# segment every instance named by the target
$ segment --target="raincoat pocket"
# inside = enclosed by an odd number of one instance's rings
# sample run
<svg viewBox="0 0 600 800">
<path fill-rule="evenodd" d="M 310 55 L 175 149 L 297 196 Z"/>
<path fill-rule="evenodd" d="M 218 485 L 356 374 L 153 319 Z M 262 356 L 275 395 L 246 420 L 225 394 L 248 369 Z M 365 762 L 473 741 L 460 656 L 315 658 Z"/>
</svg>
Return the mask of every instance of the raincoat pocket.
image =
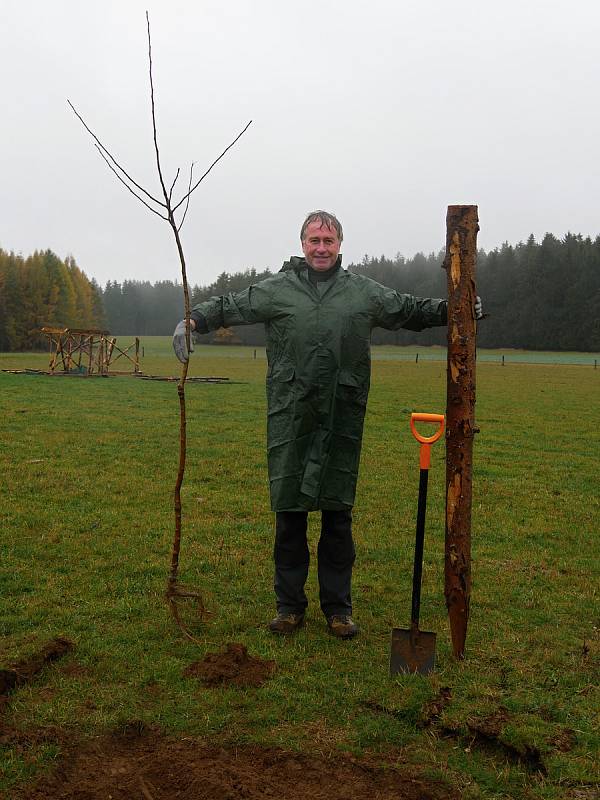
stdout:
<svg viewBox="0 0 600 800">
<path fill-rule="evenodd" d="M 366 406 L 368 395 L 368 382 L 362 381 L 352 373 L 347 371 L 340 371 L 336 389 L 336 399 L 339 401 Z"/>
<path fill-rule="evenodd" d="M 266 384 L 267 392 L 267 444 L 269 454 L 284 445 L 291 451 L 287 455 L 281 453 L 277 460 L 286 462 L 286 470 L 289 455 L 295 453 L 293 424 L 295 401 L 295 369 L 293 365 L 287 364 L 283 365 L 276 365 L 267 376 Z"/>
<path fill-rule="evenodd" d="M 287 364 L 282 365 L 276 365 L 268 372 L 266 381 L 267 391 L 268 415 L 276 414 L 293 404 L 294 396 L 294 385 L 295 369 L 293 365 Z"/>
<path fill-rule="evenodd" d="M 369 383 L 352 372 L 343 370 L 339 372 L 336 386 L 331 428 L 331 438 L 324 482 L 323 497 L 330 498 L 349 506 L 353 506 L 359 466 L 363 427 L 368 394 Z"/>
<path fill-rule="evenodd" d="M 359 448 L 362 435 L 363 424 L 368 396 L 368 380 L 366 383 L 354 374 L 348 371 L 340 371 L 335 393 L 335 402 L 333 408 L 332 431 L 344 437 L 357 443 Z"/>
</svg>

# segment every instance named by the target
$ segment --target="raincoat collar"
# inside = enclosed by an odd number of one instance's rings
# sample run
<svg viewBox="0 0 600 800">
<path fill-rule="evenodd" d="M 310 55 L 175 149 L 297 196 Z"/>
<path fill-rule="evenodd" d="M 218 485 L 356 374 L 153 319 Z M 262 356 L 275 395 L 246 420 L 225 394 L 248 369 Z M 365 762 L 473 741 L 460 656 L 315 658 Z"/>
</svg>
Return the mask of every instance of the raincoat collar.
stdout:
<svg viewBox="0 0 600 800">
<path fill-rule="evenodd" d="M 284 263 L 280 271 L 282 272 L 292 270 L 297 271 L 295 272 L 299 273 L 310 268 L 304 257 L 296 256 L 292 256 L 289 260 Z M 342 256 L 340 253 L 334 265 L 331 269 L 340 269 L 342 262 Z"/>
</svg>

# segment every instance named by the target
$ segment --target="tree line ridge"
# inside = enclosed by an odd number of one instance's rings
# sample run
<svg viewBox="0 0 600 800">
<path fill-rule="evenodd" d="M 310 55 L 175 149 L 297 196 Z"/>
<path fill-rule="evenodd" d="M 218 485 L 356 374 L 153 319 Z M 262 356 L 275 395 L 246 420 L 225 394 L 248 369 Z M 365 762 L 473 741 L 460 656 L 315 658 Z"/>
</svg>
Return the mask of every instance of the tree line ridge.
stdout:
<svg viewBox="0 0 600 800">
<path fill-rule="evenodd" d="M 478 251 L 477 291 L 482 296 L 487 317 L 478 330 L 479 347 L 588 351 L 600 351 L 600 236 L 593 239 L 570 233 L 560 239 L 549 233 L 538 243 L 533 236 L 515 245 L 505 244 L 488 252 Z M 0 250 L 0 351 L 31 349 L 41 343 L 32 331 L 45 324 L 87 328 L 105 328 L 120 336 L 169 335 L 183 315 L 183 296 L 181 284 L 167 280 L 154 282 L 134 280 L 108 281 L 104 289 L 87 277 L 70 256 L 63 260 L 50 251 L 36 252 L 27 258 Z M 442 268 L 445 252 L 405 258 L 399 254 L 393 258 L 365 256 L 360 263 L 348 265 L 349 270 L 369 277 L 393 289 L 423 297 L 446 297 L 446 272 Z M 273 274 L 272 270 L 251 268 L 238 272 L 221 274 L 212 284 L 191 287 L 192 305 L 213 296 L 241 290 Z M 391 332 L 374 329 L 373 344 L 446 344 L 445 330 L 435 329 L 416 334 L 408 331 Z M 264 345 L 263 325 L 254 325 L 236 329 L 236 334 L 246 345 Z"/>
</svg>

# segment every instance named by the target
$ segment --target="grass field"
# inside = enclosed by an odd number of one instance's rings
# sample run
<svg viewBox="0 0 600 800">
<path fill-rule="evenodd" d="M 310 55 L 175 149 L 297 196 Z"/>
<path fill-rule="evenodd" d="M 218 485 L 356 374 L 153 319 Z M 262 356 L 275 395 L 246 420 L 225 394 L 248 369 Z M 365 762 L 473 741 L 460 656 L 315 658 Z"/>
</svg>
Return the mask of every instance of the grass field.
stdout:
<svg viewBox="0 0 600 800">
<path fill-rule="evenodd" d="M 201 623 L 190 606 L 185 616 L 201 646 L 184 639 L 167 612 L 163 599 L 173 528 L 172 495 L 178 452 L 178 409 L 175 384 L 129 378 L 83 379 L 0 373 L 1 563 L 0 669 L 33 652 L 53 636 L 66 636 L 76 644 L 74 653 L 10 695 L 0 723 L 14 731 L 64 730 L 84 740 L 138 721 L 159 727 L 165 734 L 199 736 L 228 745 L 250 742 L 328 755 L 339 751 L 375 754 L 382 763 L 409 763 L 457 788 L 465 798 L 597 798 L 600 785 L 600 630 L 599 371 L 592 366 L 494 363 L 479 359 L 473 517 L 473 593 L 466 661 L 452 660 L 443 593 L 444 447 L 434 446 L 429 491 L 421 628 L 439 632 L 435 675 L 388 677 L 390 628 L 408 626 L 419 452 L 407 426 L 411 410 L 442 412 L 445 406 L 445 364 L 441 361 L 391 360 L 392 347 L 375 351 L 355 514 L 356 562 L 353 591 L 355 617 L 363 632 L 355 642 L 339 642 L 327 634 L 318 606 L 315 569 L 308 578 L 309 612 L 306 628 L 291 639 L 275 639 L 264 628 L 272 613 L 272 515 L 269 511 L 265 445 L 264 350 L 199 348 L 194 353 L 190 375 L 226 375 L 236 384 L 188 384 L 188 464 L 183 491 L 184 515 L 181 579 L 201 592 L 211 615 Z M 182 674 L 187 665 L 230 642 L 243 642 L 251 653 L 277 663 L 273 678 L 258 689 L 207 689 Z M 0 790 L 7 798 L 61 758 L 61 741 L 34 737 L 28 748 L 0 735 Z M 179 372 L 167 338 L 144 339 L 144 373 L 173 375 Z M 1 355 L 2 368 L 44 368 L 48 358 L 41 354 Z M 311 554 L 316 561 L 317 516 L 310 526 Z"/>
</svg>

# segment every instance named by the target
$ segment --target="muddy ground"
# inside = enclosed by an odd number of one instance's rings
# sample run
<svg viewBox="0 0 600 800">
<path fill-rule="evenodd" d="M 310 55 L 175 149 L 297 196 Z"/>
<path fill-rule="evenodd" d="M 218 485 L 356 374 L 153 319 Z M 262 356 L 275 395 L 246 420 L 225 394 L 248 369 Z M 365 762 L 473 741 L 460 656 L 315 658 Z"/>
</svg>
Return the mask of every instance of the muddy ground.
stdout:
<svg viewBox="0 0 600 800">
<path fill-rule="evenodd" d="M 40 777 L 28 788 L 12 792 L 9 800 L 184 800 L 256 800 L 264 798 L 318 800 L 452 800 L 458 796 L 441 784 L 425 780 L 407 767 L 383 769 L 374 759 L 357 759 L 343 753 L 330 758 L 256 746 L 222 747 L 208 741 L 189 737 L 167 737 L 157 730 L 135 722 L 115 733 L 83 742 L 71 740 L 59 727 L 19 732 L 4 725 L 0 710 L 0 746 L 9 747 L 26 759 L 40 745 L 57 744 L 62 756 L 53 773 Z M 215 690 L 224 685 L 259 687 L 273 675 L 275 664 L 249 655 L 245 645 L 230 642 L 222 651 L 209 654 L 185 668 L 184 674 Z M 0 696 L 6 707 L 14 691 L 34 679 L 43 669 L 73 650 L 73 643 L 57 638 L 48 643 L 39 652 L 0 671 Z"/>
<path fill-rule="evenodd" d="M 442 783 L 425 779 L 414 767 L 405 764 L 384 768 L 375 757 L 358 758 L 341 753 L 327 757 L 319 753 L 288 752 L 274 747 L 220 745 L 202 738 L 165 736 L 160 730 L 135 721 L 110 734 L 81 742 L 57 727 L 20 731 L 7 726 L 5 713 L 15 691 L 35 679 L 45 667 L 57 668 L 56 663 L 75 649 L 72 641 L 56 638 L 29 657 L 0 670 L 0 745 L 9 748 L 25 761 L 35 760 L 35 752 L 41 745 L 56 744 L 62 756 L 55 769 L 25 789 L 12 792 L 6 800 L 127 800 L 134 797 L 143 800 L 222 800 L 266 798 L 316 800 L 454 800 L 461 796 Z M 184 668 L 183 674 L 216 691 L 225 686 L 259 687 L 271 678 L 275 671 L 275 662 L 250 655 L 243 644 L 233 642 Z M 509 710 L 500 706 L 493 714 L 466 719 L 470 747 L 478 747 L 506 761 L 515 762 L 537 776 L 548 774 L 538 749 L 525 743 L 519 749 L 504 738 L 504 729 L 510 720 Z M 444 687 L 423 707 L 420 728 L 438 727 L 444 710 L 452 701 L 451 687 Z M 574 732 L 565 728 L 552 744 L 560 752 L 569 752 L 574 742 Z M 395 714 L 394 710 L 372 700 L 363 703 L 372 713 Z M 440 734 L 463 741 L 464 730 L 441 726 Z M 585 789 L 565 796 L 590 800 L 599 796 Z M 79 666 L 73 661 L 58 667 L 67 674 L 78 674 Z"/>
<path fill-rule="evenodd" d="M 383 769 L 372 761 L 341 755 L 330 758 L 254 746 L 222 748 L 194 738 L 168 738 L 155 731 L 132 727 L 131 731 L 97 739 L 78 747 L 65 747 L 63 760 L 53 774 L 38 781 L 32 788 L 12 794 L 11 800 L 151 800 L 256 800 L 265 798 L 319 800 L 456 800 L 460 796 L 441 784 L 427 781 L 407 769 Z"/>
</svg>

